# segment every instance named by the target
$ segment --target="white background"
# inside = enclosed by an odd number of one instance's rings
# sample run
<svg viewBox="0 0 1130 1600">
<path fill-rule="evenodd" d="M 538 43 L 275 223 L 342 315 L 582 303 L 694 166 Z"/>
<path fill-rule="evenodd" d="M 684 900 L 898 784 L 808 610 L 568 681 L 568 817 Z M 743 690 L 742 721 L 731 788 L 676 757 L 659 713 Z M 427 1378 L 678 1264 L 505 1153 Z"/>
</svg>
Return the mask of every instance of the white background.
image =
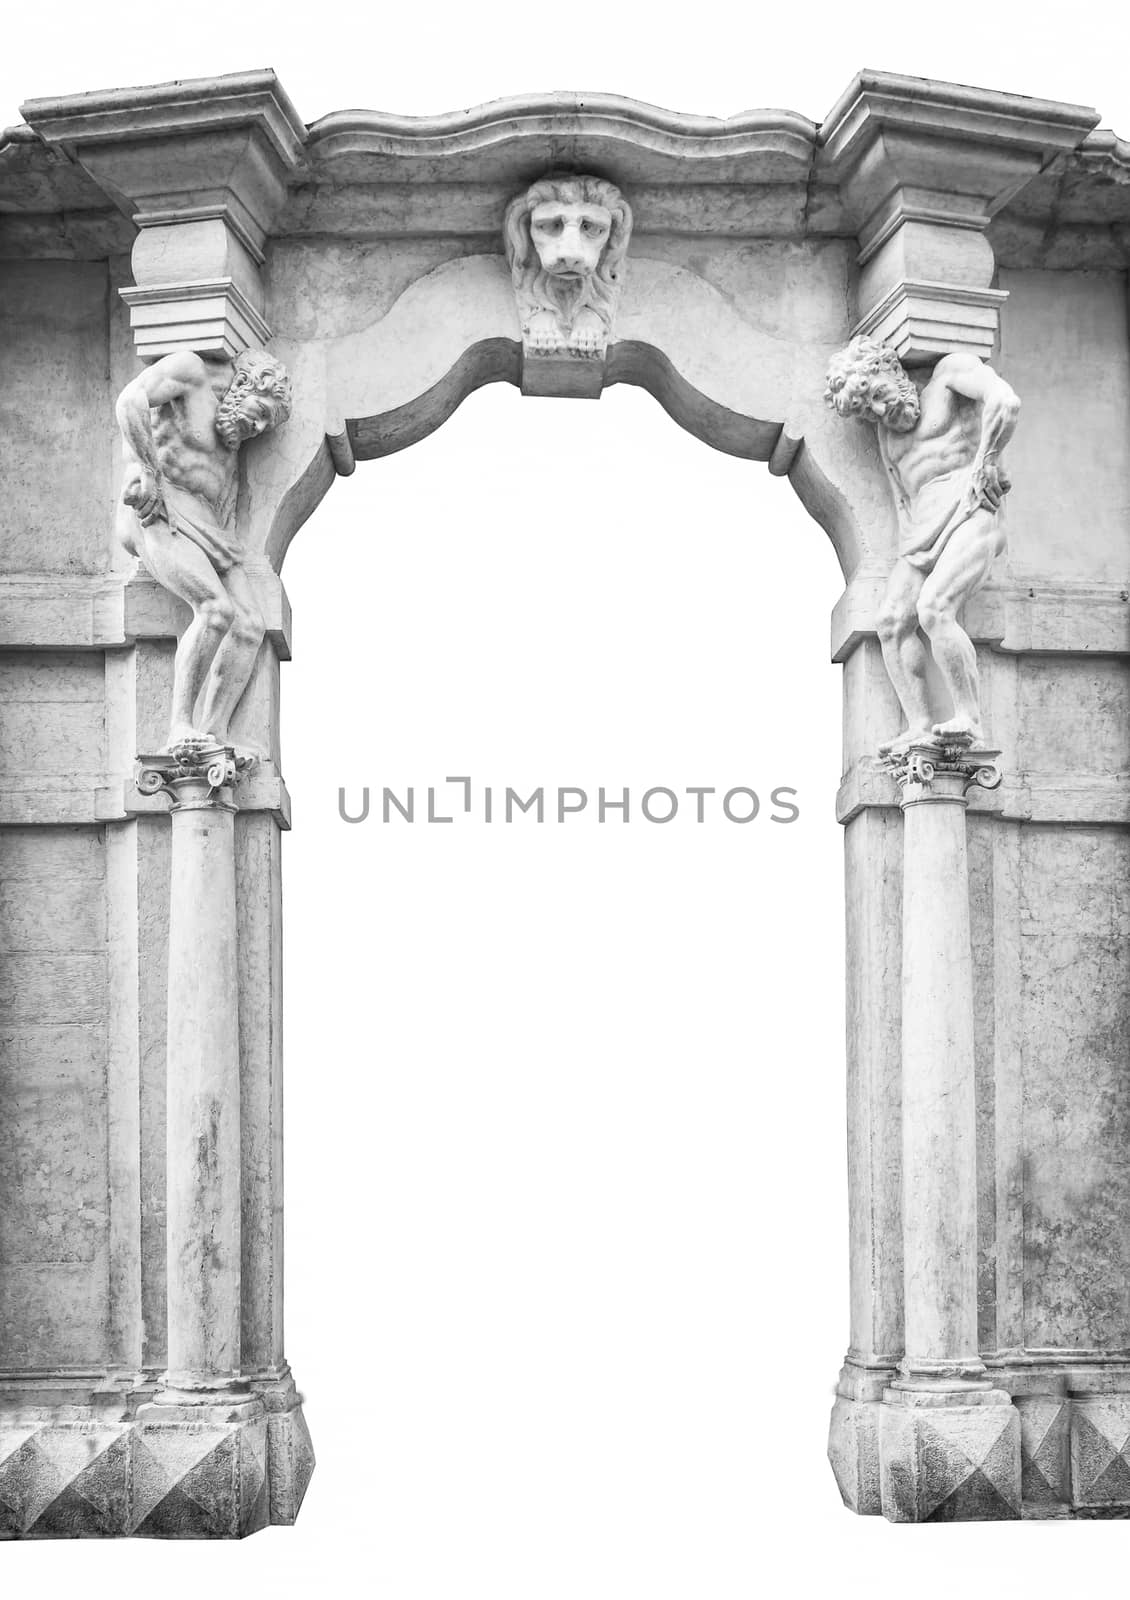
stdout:
<svg viewBox="0 0 1130 1600">
<path fill-rule="evenodd" d="M 842 1012 L 842 846 L 832 807 L 840 769 L 839 672 L 827 660 L 828 615 L 842 585 L 831 546 L 783 484 L 684 435 L 645 393 L 613 389 L 597 405 L 531 400 L 504 386 L 479 393 L 426 442 L 339 482 L 293 546 L 283 574 L 295 609 L 295 661 L 284 670 L 284 753 L 296 824 L 286 843 L 288 1347 L 320 1459 L 299 1523 L 235 1545 L 6 1545 L 0 1579 L 13 1593 L 234 1592 L 366 1594 L 403 1600 L 709 1600 L 765 1595 L 1121 1592 L 1130 1534 L 1118 1523 L 894 1527 L 844 1511 L 824 1456 L 831 1392 L 847 1339 Z M 5 25 L 0 122 L 15 122 L 21 98 L 274 65 L 306 120 L 349 105 L 425 114 L 550 87 L 611 90 L 691 113 L 783 105 L 819 120 L 862 64 L 1092 104 L 1130 134 L 1121 12 L 1099 5 L 1079 14 L 971 4 L 640 9 L 506 6 L 246 6 L 25 7 Z M 609 788 L 793 785 L 802 813 L 792 826 L 707 820 L 548 823 L 342 824 L 336 790 L 438 785 L 451 773 L 500 786 Z"/>
</svg>

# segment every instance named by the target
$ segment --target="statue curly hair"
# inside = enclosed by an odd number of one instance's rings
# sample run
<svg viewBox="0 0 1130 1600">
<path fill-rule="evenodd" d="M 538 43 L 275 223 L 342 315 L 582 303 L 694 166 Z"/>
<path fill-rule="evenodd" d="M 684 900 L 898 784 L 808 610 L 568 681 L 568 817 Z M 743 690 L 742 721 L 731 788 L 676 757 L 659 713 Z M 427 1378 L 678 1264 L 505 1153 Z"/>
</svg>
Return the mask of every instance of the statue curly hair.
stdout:
<svg viewBox="0 0 1130 1600">
<path fill-rule="evenodd" d="M 894 350 L 880 341 L 864 336 L 858 336 L 832 357 L 828 369 L 824 402 L 842 415 L 865 415 L 869 409 L 874 392 L 880 383 L 892 383 L 896 386 L 899 404 L 913 406 L 917 404 L 917 389 Z"/>
<path fill-rule="evenodd" d="M 234 360 L 232 382 L 219 402 L 215 422 L 217 433 L 231 449 L 237 447 L 240 441 L 239 426 L 239 410 L 241 403 L 250 393 L 265 402 L 271 415 L 270 426 L 275 427 L 286 421 L 290 415 L 292 406 L 292 392 L 290 378 L 281 362 L 264 351 L 244 350 Z"/>
</svg>

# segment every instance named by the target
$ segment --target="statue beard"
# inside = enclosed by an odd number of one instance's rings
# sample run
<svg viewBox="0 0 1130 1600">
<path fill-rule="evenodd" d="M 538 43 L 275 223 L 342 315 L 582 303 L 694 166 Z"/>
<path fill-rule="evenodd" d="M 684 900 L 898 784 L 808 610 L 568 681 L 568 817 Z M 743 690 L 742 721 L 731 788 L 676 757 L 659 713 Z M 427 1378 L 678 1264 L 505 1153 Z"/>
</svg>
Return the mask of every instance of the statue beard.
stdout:
<svg viewBox="0 0 1130 1600">
<path fill-rule="evenodd" d="M 240 396 L 234 395 L 230 390 L 218 402 L 214 425 L 219 438 L 229 450 L 236 452 L 247 436 L 241 429 L 242 416 L 239 406 Z"/>
<path fill-rule="evenodd" d="M 896 394 L 894 399 L 889 406 L 884 420 L 888 426 L 899 432 L 910 432 L 916 427 L 921 415 L 921 402 L 918 390 L 909 374 L 904 371 L 901 375 L 895 377 Z"/>
<path fill-rule="evenodd" d="M 607 297 L 602 291 L 596 274 L 581 274 L 572 278 L 557 277 L 542 268 L 536 276 L 533 286 L 533 298 L 535 303 L 553 311 L 566 329 L 571 328 L 579 311 L 584 307 L 592 308 L 607 326 L 610 320 L 604 302 Z"/>
</svg>

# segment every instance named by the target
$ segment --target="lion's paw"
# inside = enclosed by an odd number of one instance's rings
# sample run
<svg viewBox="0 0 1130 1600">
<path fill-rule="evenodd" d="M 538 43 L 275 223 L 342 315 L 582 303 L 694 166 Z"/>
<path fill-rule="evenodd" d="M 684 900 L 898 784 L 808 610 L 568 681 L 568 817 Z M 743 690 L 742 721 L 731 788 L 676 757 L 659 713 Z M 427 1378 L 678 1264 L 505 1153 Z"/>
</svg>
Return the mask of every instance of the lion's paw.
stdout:
<svg viewBox="0 0 1130 1600">
<path fill-rule="evenodd" d="M 551 356 L 563 353 L 565 347 L 555 319 L 544 315 L 535 315 L 525 330 L 525 342 L 527 353 L 533 356 Z"/>
<path fill-rule="evenodd" d="M 604 355 L 606 339 L 605 329 L 601 320 L 586 309 L 580 313 L 570 332 L 569 349 L 573 355 L 588 359 L 598 359 Z"/>
<path fill-rule="evenodd" d="M 570 340 L 569 351 L 574 355 L 589 359 L 599 359 L 603 352 L 603 340 L 599 334 L 582 331 L 578 333 L 574 333 Z"/>
</svg>

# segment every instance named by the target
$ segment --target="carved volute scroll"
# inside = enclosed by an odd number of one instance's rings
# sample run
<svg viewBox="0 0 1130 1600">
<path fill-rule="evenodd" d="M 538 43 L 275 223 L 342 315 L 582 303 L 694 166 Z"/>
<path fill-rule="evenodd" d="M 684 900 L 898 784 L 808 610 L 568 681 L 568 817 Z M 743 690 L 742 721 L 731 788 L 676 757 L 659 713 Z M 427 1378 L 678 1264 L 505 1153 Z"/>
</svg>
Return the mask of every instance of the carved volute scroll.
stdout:
<svg viewBox="0 0 1130 1600">
<path fill-rule="evenodd" d="M 506 254 L 512 277 L 522 332 L 524 361 L 523 388 L 525 393 L 599 395 L 604 363 L 622 286 L 632 226 L 631 208 L 613 183 L 593 176 L 551 172 L 514 199 L 507 208 L 504 227 Z"/>
</svg>

